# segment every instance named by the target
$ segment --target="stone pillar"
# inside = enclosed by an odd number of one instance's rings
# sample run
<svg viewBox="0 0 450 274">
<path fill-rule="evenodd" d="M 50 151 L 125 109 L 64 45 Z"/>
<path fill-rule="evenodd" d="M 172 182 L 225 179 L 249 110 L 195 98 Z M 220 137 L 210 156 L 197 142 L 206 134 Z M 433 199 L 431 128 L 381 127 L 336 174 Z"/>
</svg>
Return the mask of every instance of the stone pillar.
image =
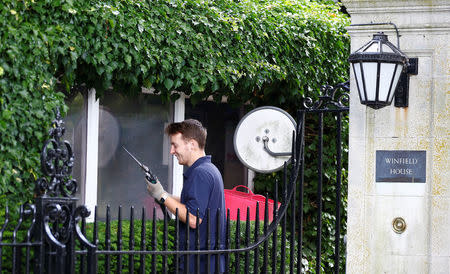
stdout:
<svg viewBox="0 0 450 274">
<path fill-rule="evenodd" d="M 409 57 L 419 58 L 418 75 L 411 76 L 409 94 L 409 108 L 397 108 L 392 105 L 375 111 L 360 104 L 353 72 L 351 72 L 349 177 L 348 198 L 347 273 L 450 273 L 450 79 L 450 60 L 449 55 L 450 33 L 450 0 L 344 0 L 343 3 L 352 18 L 352 24 L 391 22 L 397 25 L 400 35 L 400 49 Z M 410 183 L 376 182 L 376 152 L 381 150 L 426 151 L 426 179 L 424 183 Z M 397 46 L 397 38 L 394 28 L 390 25 L 361 27 L 351 26 L 347 29 L 351 37 L 352 52 L 370 40 L 376 32 L 383 31 L 388 35 L 391 42 Z M 406 221 L 406 230 L 400 235 L 393 230 L 393 220 L 398 216 Z"/>
</svg>

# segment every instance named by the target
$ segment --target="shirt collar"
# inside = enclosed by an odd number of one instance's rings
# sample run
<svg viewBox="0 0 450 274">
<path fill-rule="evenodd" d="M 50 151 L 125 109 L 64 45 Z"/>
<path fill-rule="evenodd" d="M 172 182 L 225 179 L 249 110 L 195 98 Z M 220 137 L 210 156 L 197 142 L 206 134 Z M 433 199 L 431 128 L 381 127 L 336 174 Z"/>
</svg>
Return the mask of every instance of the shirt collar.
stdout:
<svg viewBox="0 0 450 274">
<path fill-rule="evenodd" d="M 193 170 L 198 166 L 204 163 L 211 163 L 211 155 L 206 155 L 196 160 L 184 173 L 184 177 L 189 177 Z"/>
</svg>

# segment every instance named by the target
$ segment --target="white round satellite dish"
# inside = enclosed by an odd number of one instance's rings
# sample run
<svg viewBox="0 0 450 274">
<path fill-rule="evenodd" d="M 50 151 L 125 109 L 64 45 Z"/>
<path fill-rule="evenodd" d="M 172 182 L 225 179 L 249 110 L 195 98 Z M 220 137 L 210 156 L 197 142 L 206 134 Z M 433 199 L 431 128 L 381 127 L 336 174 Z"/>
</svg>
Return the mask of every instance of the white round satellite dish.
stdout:
<svg viewBox="0 0 450 274">
<path fill-rule="evenodd" d="M 242 163 L 248 168 L 261 173 L 270 173 L 282 169 L 285 162 L 289 161 L 291 157 L 293 132 L 296 128 L 295 120 L 285 111 L 279 108 L 270 106 L 263 106 L 255 109 L 246 114 L 241 120 L 237 126 L 234 136 L 234 146 L 236 154 Z"/>
</svg>

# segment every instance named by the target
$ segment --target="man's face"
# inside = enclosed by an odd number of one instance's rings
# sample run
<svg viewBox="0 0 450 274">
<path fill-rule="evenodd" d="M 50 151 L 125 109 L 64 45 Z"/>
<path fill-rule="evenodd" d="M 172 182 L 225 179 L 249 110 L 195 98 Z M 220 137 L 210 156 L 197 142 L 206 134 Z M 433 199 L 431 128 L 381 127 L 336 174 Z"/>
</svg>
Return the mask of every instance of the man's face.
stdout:
<svg viewBox="0 0 450 274">
<path fill-rule="evenodd" d="M 176 157 L 180 165 L 189 165 L 190 163 L 191 156 L 192 152 L 192 146 L 191 142 L 184 140 L 181 133 L 176 133 L 178 134 L 171 135 L 170 138 L 171 146 L 170 153 Z"/>
</svg>

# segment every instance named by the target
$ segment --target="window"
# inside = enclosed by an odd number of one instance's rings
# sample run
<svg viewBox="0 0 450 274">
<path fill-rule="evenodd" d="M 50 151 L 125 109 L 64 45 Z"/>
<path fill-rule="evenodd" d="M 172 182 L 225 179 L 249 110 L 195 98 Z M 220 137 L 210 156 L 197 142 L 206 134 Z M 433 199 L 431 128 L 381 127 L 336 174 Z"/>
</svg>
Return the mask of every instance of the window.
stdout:
<svg viewBox="0 0 450 274">
<path fill-rule="evenodd" d="M 86 172 L 85 171 L 86 145 L 86 135 L 87 113 L 86 94 L 80 93 L 68 103 L 69 107 L 68 113 L 64 119 L 66 131 L 63 137 L 66 140 L 70 142 L 75 158 L 74 165 L 72 171 L 73 178 L 77 181 L 78 189 L 76 195 L 79 199 L 78 204 L 84 204 L 85 184 L 84 184 Z"/>
<path fill-rule="evenodd" d="M 138 96 L 128 97 L 117 92 L 109 91 L 100 100 L 96 100 L 95 89 L 78 95 L 69 103 L 69 112 L 65 119 L 66 127 L 66 138 L 72 145 L 76 157 L 72 176 L 77 180 L 79 189 L 77 195 L 80 204 L 84 204 L 93 212 L 95 205 L 98 205 L 98 217 L 103 220 L 106 215 L 106 205 L 111 205 L 111 217 L 116 219 L 119 205 L 123 205 L 122 218 L 128 218 L 130 206 L 134 206 L 138 215 L 143 205 L 146 209 L 147 217 L 152 217 L 153 206 L 157 208 L 158 217 L 163 217 L 159 207 L 147 193 L 143 172 L 121 146 L 125 147 L 139 160 L 146 165 L 156 174 L 167 191 L 177 196 L 180 196 L 183 180 L 183 169 L 170 154 L 169 138 L 164 134 L 164 128 L 170 122 L 193 118 L 202 122 L 208 130 L 206 153 L 213 155 L 213 161 L 223 175 L 225 188 L 231 188 L 237 185 L 251 183 L 251 173 L 239 161 L 234 153 L 233 138 L 235 129 L 242 114 L 242 109 L 234 109 L 225 103 L 202 102 L 194 106 L 183 95 L 173 104 L 162 104 L 159 96 L 145 93 Z M 89 217 L 93 221 L 93 214 Z"/>
<path fill-rule="evenodd" d="M 140 161 L 151 169 L 158 177 L 165 189 L 170 190 L 169 177 L 169 153 L 168 138 L 164 134 L 165 125 L 171 122 L 171 113 L 169 105 L 163 105 L 157 95 L 143 94 L 137 97 L 126 97 L 118 93 L 111 92 L 100 99 L 98 147 L 98 176 L 97 199 L 98 211 L 100 218 L 104 217 L 106 205 L 110 204 L 112 217 L 115 218 L 120 204 L 128 211 L 130 206 L 135 206 L 138 211 L 143 205 L 147 210 L 147 215 L 151 216 L 153 206 L 159 208 L 152 197 L 148 195 L 145 183 L 144 174 L 138 165 L 126 152 L 122 147 L 126 147 Z M 125 211 L 124 216 L 130 213 Z"/>
</svg>

